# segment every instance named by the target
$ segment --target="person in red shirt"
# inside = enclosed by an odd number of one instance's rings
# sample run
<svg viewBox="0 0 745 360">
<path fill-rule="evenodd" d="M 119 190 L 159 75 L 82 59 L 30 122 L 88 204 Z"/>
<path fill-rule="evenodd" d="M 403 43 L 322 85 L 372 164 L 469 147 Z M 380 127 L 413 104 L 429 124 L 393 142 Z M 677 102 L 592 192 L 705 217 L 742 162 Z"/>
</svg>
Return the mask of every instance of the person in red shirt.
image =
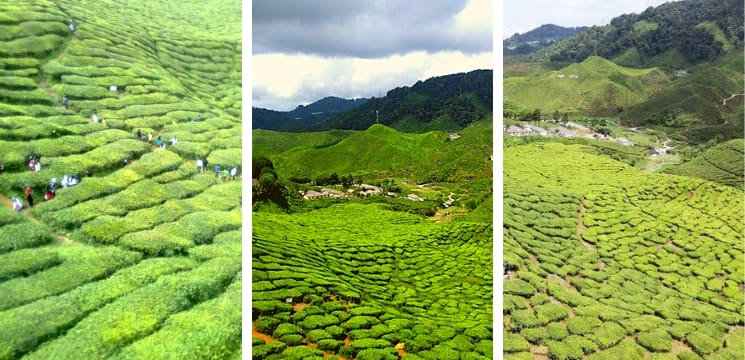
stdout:
<svg viewBox="0 0 745 360">
<path fill-rule="evenodd" d="M 33 207 L 33 203 L 32 190 L 30 186 L 27 186 L 25 190 L 25 193 L 28 204 L 29 202 L 29 207 Z"/>
</svg>

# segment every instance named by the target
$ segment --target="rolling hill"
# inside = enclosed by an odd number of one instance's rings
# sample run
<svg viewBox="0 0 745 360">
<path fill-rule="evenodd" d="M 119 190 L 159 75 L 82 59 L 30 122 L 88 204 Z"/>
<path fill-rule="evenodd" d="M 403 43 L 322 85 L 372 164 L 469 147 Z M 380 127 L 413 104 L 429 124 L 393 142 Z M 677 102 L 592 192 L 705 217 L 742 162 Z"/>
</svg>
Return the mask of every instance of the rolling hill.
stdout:
<svg viewBox="0 0 745 360">
<path fill-rule="evenodd" d="M 491 177 L 491 144 L 492 126 L 488 118 L 473 123 L 458 133 L 460 137 L 449 142 L 447 133 L 438 131 L 416 134 L 402 132 L 380 124 L 375 124 L 363 131 L 338 130 L 303 133 L 292 133 L 253 130 L 253 151 L 255 156 L 264 155 L 274 162 L 276 173 L 283 178 L 311 178 L 336 173 L 340 176 L 348 174 L 358 175 L 397 176 L 411 177 L 419 182 L 440 181 L 458 182 Z"/>
<path fill-rule="evenodd" d="M 666 172 L 672 174 L 688 176 L 700 178 L 743 189 L 745 178 L 745 141 L 741 138 L 721 143 L 714 146 L 695 158 L 680 165 L 667 169 Z"/>
<path fill-rule="evenodd" d="M 543 113 L 550 113 L 554 111 L 595 115 L 614 115 L 624 108 L 641 103 L 649 96 L 662 90 L 670 81 L 665 73 L 656 68 L 646 69 L 635 69 L 622 67 L 600 57 L 590 57 L 581 63 L 573 64 L 556 71 L 550 71 L 542 75 L 530 77 L 512 77 L 504 79 L 504 101 L 525 109 L 539 108 Z"/>
</svg>

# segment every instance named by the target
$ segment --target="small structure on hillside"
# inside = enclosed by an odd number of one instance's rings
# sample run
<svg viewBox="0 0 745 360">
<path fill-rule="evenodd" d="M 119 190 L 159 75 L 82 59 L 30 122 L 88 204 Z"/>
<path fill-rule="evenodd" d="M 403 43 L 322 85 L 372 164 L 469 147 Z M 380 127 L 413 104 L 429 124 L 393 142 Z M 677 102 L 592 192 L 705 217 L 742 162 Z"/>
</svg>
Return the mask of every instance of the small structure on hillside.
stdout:
<svg viewBox="0 0 745 360">
<path fill-rule="evenodd" d="M 571 79 L 577 79 L 580 77 L 577 75 L 569 75 L 568 77 Z"/>
<path fill-rule="evenodd" d="M 303 195 L 304 199 L 309 200 L 315 200 L 323 197 L 325 196 L 321 193 L 314 190 L 307 190 Z"/>
<path fill-rule="evenodd" d="M 522 127 L 524 128 L 529 135 L 533 135 L 548 136 L 549 134 L 547 130 L 543 128 L 536 126 L 527 124 Z"/>
<path fill-rule="evenodd" d="M 620 137 L 622 138 L 616 138 L 615 141 L 617 143 L 624 146 L 632 146 L 634 145 L 630 140 Z"/>
<path fill-rule="evenodd" d="M 564 79 L 565 77 L 565 75 L 563 74 L 558 74 L 557 77 L 559 79 Z"/>
<path fill-rule="evenodd" d="M 523 136 L 527 135 L 527 131 L 519 126 L 511 125 L 505 129 L 508 135 L 513 136 Z"/>
<path fill-rule="evenodd" d="M 407 197 L 408 200 L 415 201 L 424 201 L 424 199 L 415 194 L 409 194 Z"/>
<path fill-rule="evenodd" d="M 448 140 L 452 141 L 457 139 L 461 137 L 461 135 L 457 133 L 452 133 L 448 135 Z"/>
</svg>

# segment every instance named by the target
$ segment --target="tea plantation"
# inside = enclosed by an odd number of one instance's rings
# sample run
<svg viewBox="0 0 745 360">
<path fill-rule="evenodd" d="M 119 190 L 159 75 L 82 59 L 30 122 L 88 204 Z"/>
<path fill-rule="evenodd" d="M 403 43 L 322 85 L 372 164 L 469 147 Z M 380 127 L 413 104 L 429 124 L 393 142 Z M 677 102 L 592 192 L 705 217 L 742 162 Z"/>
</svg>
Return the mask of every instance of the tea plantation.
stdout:
<svg viewBox="0 0 745 360">
<path fill-rule="evenodd" d="M 106 358 L 151 359 L 241 358 L 241 175 L 232 180 L 215 177 L 211 167 L 218 164 L 227 169 L 241 165 L 241 3 L 235 0 L 199 1 L 161 1 L 129 0 L 71 1 L 24 0 L 0 2 L 0 203 L 0 323 L 0 359 L 102 359 Z M 79 177 L 79 184 L 64 188 L 59 185 L 52 200 L 42 200 L 52 177 L 58 186 L 65 175 Z M 11 196 L 25 199 L 22 213 L 9 210 Z M 209 167 L 203 172 L 196 172 L 196 158 L 205 158 Z M 31 156 L 40 158 L 40 171 L 28 170 Z M 29 208 L 24 195 L 24 188 L 31 187 L 34 206 Z M 155 146 L 158 136 L 165 143 L 162 149 Z"/>
<path fill-rule="evenodd" d="M 254 332 L 253 359 L 307 359 L 333 355 L 349 359 L 396 359 L 404 353 L 403 359 L 483 359 L 492 357 L 492 224 L 471 222 L 435 223 L 421 216 L 383 209 L 383 204 L 344 203 L 309 212 L 289 214 L 254 213 L 252 241 L 252 316 Z"/>
<path fill-rule="evenodd" d="M 512 359 L 742 359 L 745 355 L 744 303 L 745 265 L 744 196 L 743 190 L 696 178 L 661 174 L 646 175 L 623 163 L 598 154 L 586 145 L 537 142 L 504 148 L 504 258 L 513 267 L 505 278 L 503 318 L 504 358 Z"/>
</svg>

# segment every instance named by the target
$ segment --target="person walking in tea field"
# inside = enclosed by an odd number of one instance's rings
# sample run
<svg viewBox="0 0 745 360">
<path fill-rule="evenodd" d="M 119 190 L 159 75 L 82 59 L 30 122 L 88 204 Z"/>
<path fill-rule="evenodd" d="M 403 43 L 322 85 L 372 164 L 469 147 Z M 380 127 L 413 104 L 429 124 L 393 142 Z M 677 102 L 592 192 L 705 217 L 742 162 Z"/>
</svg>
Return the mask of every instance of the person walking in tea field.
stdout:
<svg viewBox="0 0 745 360">
<path fill-rule="evenodd" d="M 30 171 L 34 171 L 35 169 L 35 160 L 32 158 L 29 162 L 28 166 Z"/>
<path fill-rule="evenodd" d="M 196 171 L 197 173 L 201 173 L 203 170 L 203 160 L 200 158 L 199 157 L 196 161 Z"/>
<path fill-rule="evenodd" d="M 32 207 L 33 207 L 33 203 L 32 190 L 30 186 L 27 186 L 24 192 L 28 203 L 29 203 L 29 208 Z"/>
<path fill-rule="evenodd" d="M 91 117 L 93 122 L 96 123 L 100 122 L 99 121 L 99 118 L 97 112 L 97 110 L 93 110 L 93 113 Z"/>
<path fill-rule="evenodd" d="M 23 207 L 23 205 L 21 201 L 18 197 L 14 196 L 12 199 L 12 209 L 15 211 L 22 211 Z"/>
<path fill-rule="evenodd" d="M 219 164 L 216 164 L 214 168 L 215 178 L 218 178 L 221 168 Z"/>
<path fill-rule="evenodd" d="M 162 141 L 159 135 L 158 138 L 156 140 L 156 146 L 159 148 L 163 147 L 162 146 Z"/>
<path fill-rule="evenodd" d="M 62 103 L 67 111 L 68 108 L 69 102 L 69 99 L 67 95 L 65 94 L 62 99 Z"/>
<path fill-rule="evenodd" d="M 153 144 L 153 136 L 152 132 L 149 132 L 147 136 L 148 143 L 151 145 Z"/>
<path fill-rule="evenodd" d="M 37 172 L 39 172 L 41 169 L 41 165 L 40 161 L 37 160 L 35 163 L 34 167 L 34 171 Z"/>
<path fill-rule="evenodd" d="M 141 131 L 141 129 L 138 129 L 136 135 L 138 140 L 142 141 L 143 139 Z"/>
<path fill-rule="evenodd" d="M 237 166 L 235 166 L 231 168 L 230 173 L 230 179 L 231 181 L 235 179 L 235 177 L 237 174 Z"/>
<path fill-rule="evenodd" d="M 230 175 L 230 174 L 227 168 L 223 170 L 221 174 L 221 180 L 226 181 L 229 179 Z"/>
<path fill-rule="evenodd" d="M 194 121 L 197 122 L 201 121 L 202 119 L 199 113 L 195 118 Z"/>
</svg>

